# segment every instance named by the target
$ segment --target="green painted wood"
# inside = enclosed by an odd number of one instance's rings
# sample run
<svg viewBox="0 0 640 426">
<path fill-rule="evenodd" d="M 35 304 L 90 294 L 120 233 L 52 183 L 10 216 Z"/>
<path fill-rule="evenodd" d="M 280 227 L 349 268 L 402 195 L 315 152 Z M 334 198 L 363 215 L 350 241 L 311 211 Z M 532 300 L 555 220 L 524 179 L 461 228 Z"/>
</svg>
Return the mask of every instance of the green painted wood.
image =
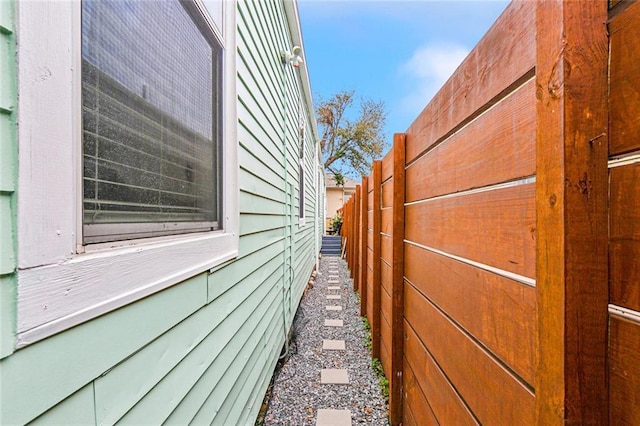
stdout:
<svg viewBox="0 0 640 426">
<path fill-rule="evenodd" d="M 15 273 L 10 275 L 0 276 L 0 360 L 8 356 L 14 351 L 15 337 L 15 330 L 16 284 Z"/>
<path fill-rule="evenodd" d="M 221 370 L 221 375 L 217 386 L 207 399 L 191 422 L 193 424 L 203 424 L 207 423 L 220 424 L 224 424 L 223 419 L 228 412 L 224 405 L 229 398 L 233 399 L 240 396 L 233 392 L 233 386 L 239 381 L 245 380 L 249 373 L 253 364 L 258 362 L 258 357 L 262 351 L 258 346 L 265 331 L 265 327 L 255 329 L 253 334 L 246 338 L 237 354 L 234 354 L 233 358 L 227 357 L 228 367 Z M 271 329 L 275 329 L 272 322 L 268 320 L 272 318 L 279 318 L 277 310 L 271 308 L 267 314 L 268 319 L 262 323 L 271 325 Z M 280 295 L 276 293 L 276 297 L 275 301 L 279 302 Z M 218 414 L 224 407 L 224 410 L 218 418 Z"/>
<path fill-rule="evenodd" d="M 15 60 L 15 38 L 12 32 L 3 26 L 0 26 L 0 112 L 9 113 L 15 110 L 16 95 Z M 12 15 L 5 12 L 13 3 L 9 1 L 9 6 L 3 4 L 0 9 L 4 15 L 9 15 L 2 18 L 8 21 L 12 20 Z M 7 25 L 11 26 L 9 21 Z"/>
<path fill-rule="evenodd" d="M 281 171 L 277 172 L 266 165 L 246 145 L 246 141 L 251 141 L 251 137 L 245 137 L 245 132 L 243 126 L 239 126 L 238 129 L 240 143 L 238 151 L 239 162 L 242 168 L 249 170 L 256 175 L 267 181 L 272 182 L 274 186 L 281 188 L 284 196 L 284 182 Z"/>
<path fill-rule="evenodd" d="M 0 373 L 0 380 L 2 384 L 0 424 L 24 424 L 38 416 L 134 353 L 196 311 L 206 303 L 206 274 L 201 274 L 189 280 L 91 321 L 17 351 L 2 361 Z"/>
<path fill-rule="evenodd" d="M 0 223 L 2 226 L 0 229 L 0 275 L 11 274 L 15 271 L 16 265 L 16 258 L 14 246 L 14 212 L 12 205 L 12 194 L 0 193 Z"/>
<path fill-rule="evenodd" d="M 8 114 L 0 111 L 0 192 L 4 193 L 7 195 L 15 190 L 15 179 L 17 167 L 17 157 L 15 129 L 15 123 L 13 114 Z M 6 79 L 0 73 L 0 81 Z"/>
<path fill-rule="evenodd" d="M 245 25 L 241 25 L 239 31 L 239 53 L 246 52 L 245 59 L 251 62 L 249 69 L 257 71 L 262 79 L 266 82 L 270 82 L 270 85 L 260 84 L 258 85 L 260 93 L 267 97 L 275 100 L 281 98 L 280 87 L 281 83 L 280 78 L 280 52 L 274 51 L 273 46 L 283 46 L 274 42 L 273 35 L 278 28 L 262 25 L 258 22 L 260 14 L 255 11 L 251 4 L 247 3 L 245 4 L 239 4 L 239 19 Z M 270 107 L 275 111 L 279 111 L 280 104 L 274 102 Z M 242 28 L 247 26 L 247 31 Z"/>
<path fill-rule="evenodd" d="M 59 425 L 72 426 L 76 425 L 80 426 L 86 425 L 95 424 L 96 420 L 94 398 L 93 384 L 89 384 L 78 391 L 37 418 L 28 425 L 33 426 L 40 425 L 44 426 Z"/>
<path fill-rule="evenodd" d="M 247 170 L 241 167 L 239 171 L 239 182 L 241 190 L 255 194 L 260 194 L 273 200 L 277 200 L 281 203 L 284 197 L 284 193 L 283 188 L 276 187 L 273 183 L 266 180 L 261 177 L 256 175 L 249 170 Z M 281 205 L 281 212 L 284 207 Z"/>
<path fill-rule="evenodd" d="M 282 347 L 282 338 L 280 334 L 274 332 L 269 336 L 264 337 L 266 345 L 265 354 L 271 354 L 271 358 L 267 363 L 258 381 L 258 384 L 254 388 L 243 410 L 240 414 L 240 418 L 235 421 L 235 424 L 249 424 L 256 419 L 261 408 L 264 397 L 271 380 L 280 352 L 277 350 Z M 277 323 L 274 329 L 279 328 Z"/>
<path fill-rule="evenodd" d="M 208 278 L 208 297 L 210 302 L 214 300 L 236 285 L 249 277 L 261 265 L 265 265 L 275 263 L 280 265 L 281 259 L 281 253 L 283 249 L 283 242 L 280 238 L 279 240 L 261 250 L 257 251 L 230 264 L 226 267 L 211 274 Z M 262 279 L 266 278 L 264 270 L 260 276 L 254 276 L 254 279 Z"/>
<path fill-rule="evenodd" d="M 271 229 L 258 233 L 250 234 L 242 236 L 239 241 L 239 254 L 236 260 L 237 262 L 246 256 L 255 253 L 272 245 L 282 240 L 282 229 Z"/>
<path fill-rule="evenodd" d="M 188 395 L 193 387 L 202 380 L 208 371 L 212 371 L 220 378 L 229 367 L 230 359 L 237 359 L 237 346 L 251 345 L 250 337 L 253 332 L 261 329 L 260 319 L 269 310 L 276 310 L 273 301 L 277 301 L 278 292 L 273 286 L 259 286 L 247 303 L 242 305 L 241 309 L 230 314 L 228 319 L 218 326 L 211 335 L 165 377 L 134 407 L 121 418 L 118 423 L 123 424 L 159 424 L 165 422 L 170 422 L 170 416 L 181 401 L 193 397 Z M 203 382 L 208 390 L 223 391 L 219 384 L 210 379 Z M 242 359 L 239 365 L 234 365 L 234 375 L 247 366 L 247 359 Z M 220 306 L 211 306 L 220 309 L 225 308 Z M 184 416 L 180 422 L 186 423 Z M 194 420 L 194 425 L 202 423 Z M 247 314 L 250 308 L 252 315 Z"/>
<path fill-rule="evenodd" d="M 0 2 L 0 33 L 8 34 L 13 32 L 13 14 L 14 16 L 13 7 L 13 0 L 4 0 Z"/>
<path fill-rule="evenodd" d="M 201 420 L 237 424 L 253 424 L 284 340 L 284 330 L 288 329 L 315 262 L 312 213 L 316 202 L 313 184 L 313 145 L 307 143 L 305 164 L 306 192 L 298 195 L 298 106 L 302 91 L 296 70 L 280 63 L 279 50 L 293 47 L 281 2 L 240 1 L 238 29 L 238 127 L 240 179 L 240 256 L 209 274 L 202 274 L 164 291 L 18 351 L 0 362 L 0 380 L 2 384 L 0 424 L 26 423 L 34 419 L 41 423 L 162 423 L 184 424 Z M 15 318 L 15 280 L 13 274 L 0 277 L 1 328 L 0 353 L 9 355 L 13 349 L 13 339 L 4 340 L 5 331 L 15 326 L 5 318 Z M 297 226 L 297 199 L 300 195 L 306 198 L 307 226 Z M 0 115 L 0 142 L 13 124 Z M 285 253 L 291 263 L 290 282 L 283 283 Z M 285 208 L 291 212 L 290 236 L 285 238 Z M 285 179 L 290 188 L 293 195 L 285 197 Z M 0 11 L 8 3 L 0 1 Z M 282 285 L 288 289 L 283 299 Z M 0 223 L 6 222 L 3 214 Z"/>
<path fill-rule="evenodd" d="M 244 191 L 240 191 L 240 211 L 243 213 L 269 215 L 278 215 L 282 213 L 283 206 L 281 202 L 273 200 L 257 194 L 248 193 Z"/>
<path fill-rule="evenodd" d="M 276 322 L 270 328 L 270 333 L 263 336 L 264 346 L 264 353 L 267 359 L 266 364 L 256 386 L 244 405 L 245 408 L 236 410 L 240 418 L 227 417 L 227 423 L 232 424 L 248 424 L 256 418 L 262 404 L 266 390 L 269 384 L 280 354 L 283 349 L 283 337 L 280 331 L 282 324 L 282 320 L 276 316 L 271 320 Z"/>
<path fill-rule="evenodd" d="M 266 231 L 283 227 L 284 223 L 284 216 L 270 216 L 247 214 L 240 214 L 240 235 L 242 236 L 254 233 Z"/>
<path fill-rule="evenodd" d="M 280 299 L 277 290 L 270 305 L 266 303 L 260 306 L 258 312 L 249 323 L 245 325 L 227 345 L 222 353 L 210 364 L 205 372 L 190 390 L 166 421 L 165 424 L 182 424 L 193 423 L 193 419 L 213 393 L 216 392 L 217 386 L 223 374 L 229 367 L 246 342 L 252 331 L 260 330 L 254 324 L 266 324 L 265 314 L 279 315 Z M 272 328 L 275 333 L 282 329 L 282 323 L 278 326 Z M 283 339 L 282 331 L 280 331 L 280 345 L 282 345 Z M 275 276 L 270 282 L 275 283 L 279 277 Z"/>
<path fill-rule="evenodd" d="M 180 369 L 181 373 L 176 377 L 183 382 L 175 386 L 168 386 L 173 398 L 178 395 L 181 385 L 186 386 L 190 379 L 195 382 L 200 376 L 199 368 L 204 368 L 210 360 L 203 362 L 200 357 L 215 357 L 232 335 L 228 327 L 238 327 L 260 303 L 268 287 L 264 286 L 256 287 L 256 280 L 252 277 L 232 287 L 215 301 L 192 315 L 125 361 L 95 381 L 96 391 L 97 411 L 99 423 L 110 424 L 115 423 L 139 401 L 147 396 L 159 382 L 168 380 L 169 375 L 175 375 L 174 368 Z M 279 266 L 275 263 L 269 266 L 273 271 Z M 193 365 L 189 358 L 198 361 Z M 153 365 L 153 370 L 149 370 L 148 365 Z M 165 410 L 171 410 L 166 405 Z"/>
<path fill-rule="evenodd" d="M 16 252 L 15 219 L 16 215 L 15 204 L 15 196 L 17 161 L 15 118 L 16 84 L 15 53 L 15 38 L 13 34 L 13 0 L 0 1 L 0 359 L 5 358 L 13 352 L 15 344 L 16 314 L 16 278 L 14 273 L 17 265 Z"/>
<path fill-rule="evenodd" d="M 245 411 L 249 411 L 253 407 L 247 406 L 253 389 L 262 381 L 262 375 L 268 368 L 268 356 L 264 346 L 264 333 L 274 329 L 278 321 L 278 317 L 277 312 L 272 312 L 271 321 L 267 320 L 269 325 L 266 330 L 258 339 L 249 356 L 248 367 L 243 369 L 241 374 L 230 379 L 233 384 L 228 392 L 224 402 L 216 414 L 213 424 L 218 424 L 222 426 L 232 424 L 241 424 L 237 422 Z M 247 352 L 251 348 L 249 345 Z M 248 355 L 243 355 L 244 359 Z"/>
</svg>

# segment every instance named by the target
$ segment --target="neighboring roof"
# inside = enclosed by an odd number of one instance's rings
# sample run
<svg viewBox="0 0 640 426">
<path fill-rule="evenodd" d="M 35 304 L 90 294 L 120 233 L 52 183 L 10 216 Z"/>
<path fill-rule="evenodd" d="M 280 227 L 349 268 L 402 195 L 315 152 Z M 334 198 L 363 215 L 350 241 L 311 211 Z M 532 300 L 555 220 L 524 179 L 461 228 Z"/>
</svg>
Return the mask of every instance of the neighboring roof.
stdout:
<svg viewBox="0 0 640 426">
<path fill-rule="evenodd" d="M 347 188 L 351 188 L 355 189 L 356 185 L 360 185 L 360 182 L 355 181 L 347 177 L 343 177 L 344 185 L 339 186 L 340 187 Z M 333 174 L 325 174 L 326 186 L 327 188 L 334 187 L 339 187 L 336 183 L 335 178 Z"/>
</svg>

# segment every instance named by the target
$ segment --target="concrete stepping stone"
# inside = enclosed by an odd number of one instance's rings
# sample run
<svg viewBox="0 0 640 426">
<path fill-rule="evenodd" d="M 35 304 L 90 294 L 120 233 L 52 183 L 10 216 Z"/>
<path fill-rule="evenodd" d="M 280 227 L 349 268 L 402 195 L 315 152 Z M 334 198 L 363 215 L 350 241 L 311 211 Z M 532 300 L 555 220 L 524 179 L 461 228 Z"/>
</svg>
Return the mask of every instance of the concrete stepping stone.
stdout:
<svg viewBox="0 0 640 426">
<path fill-rule="evenodd" d="M 322 349 L 325 350 L 346 350 L 345 345 L 345 341 L 343 340 L 323 340 L 323 345 Z"/>
<path fill-rule="evenodd" d="M 328 280 L 328 284 L 338 284 L 341 282 L 338 280 Z"/>
<path fill-rule="evenodd" d="M 327 289 L 330 290 L 340 290 L 340 286 L 328 286 Z"/>
<path fill-rule="evenodd" d="M 349 384 L 348 373 L 346 369 L 321 369 L 321 384 Z"/>
<path fill-rule="evenodd" d="M 351 426 L 352 424 L 351 414 L 350 410 L 321 409 L 317 410 L 317 417 L 316 426 Z"/>
<path fill-rule="evenodd" d="M 341 296 L 339 295 L 328 295 L 327 294 L 326 299 L 333 300 L 337 300 L 341 299 Z"/>
<path fill-rule="evenodd" d="M 324 324 L 324 326 L 331 327 L 343 327 L 343 320 L 341 319 L 325 319 Z"/>
<path fill-rule="evenodd" d="M 327 307 L 326 305 L 326 310 L 329 311 L 342 311 L 342 306 L 332 305 L 328 305 Z"/>
</svg>

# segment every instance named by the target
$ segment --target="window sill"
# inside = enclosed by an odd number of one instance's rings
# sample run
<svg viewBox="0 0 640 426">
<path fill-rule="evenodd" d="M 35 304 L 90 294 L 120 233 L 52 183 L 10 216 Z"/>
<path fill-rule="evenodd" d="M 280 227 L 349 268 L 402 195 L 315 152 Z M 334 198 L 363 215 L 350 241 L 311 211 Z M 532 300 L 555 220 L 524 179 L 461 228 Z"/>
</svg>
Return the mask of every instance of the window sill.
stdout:
<svg viewBox="0 0 640 426">
<path fill-rule="evenodd" d="M 203 234 L 192 234 L 187 237 L 158 239 L 153 242 L 79 254 L 61 263 L 22 270 L 18 271 L 18 304 L 17 347 L 23 347 L 167 288 L 236 257 L 238 252 L 238 237 L 234 234 L 214 232 Z"/>
</svg>

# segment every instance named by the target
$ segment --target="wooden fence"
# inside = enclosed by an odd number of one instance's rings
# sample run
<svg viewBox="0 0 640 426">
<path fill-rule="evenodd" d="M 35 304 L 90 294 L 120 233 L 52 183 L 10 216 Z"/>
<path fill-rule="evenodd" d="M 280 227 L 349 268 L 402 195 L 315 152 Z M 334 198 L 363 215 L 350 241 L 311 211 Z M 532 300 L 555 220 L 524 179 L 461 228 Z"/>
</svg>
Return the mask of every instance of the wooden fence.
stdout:
<svg viewBox="0 0 640 426">
<path fill-rule="evenodd" d="M 406 132 L 394 136 L 394 148 L 373 169 L 344 208 L 347 258 L 372 334 L 372 356 L 380 359 L 390 384 L 390 420 L 392 424 L 640 424 L 640 146 L 640 3 L 632 2 L 535 2 L 513 2 Z"/>
</svg>

